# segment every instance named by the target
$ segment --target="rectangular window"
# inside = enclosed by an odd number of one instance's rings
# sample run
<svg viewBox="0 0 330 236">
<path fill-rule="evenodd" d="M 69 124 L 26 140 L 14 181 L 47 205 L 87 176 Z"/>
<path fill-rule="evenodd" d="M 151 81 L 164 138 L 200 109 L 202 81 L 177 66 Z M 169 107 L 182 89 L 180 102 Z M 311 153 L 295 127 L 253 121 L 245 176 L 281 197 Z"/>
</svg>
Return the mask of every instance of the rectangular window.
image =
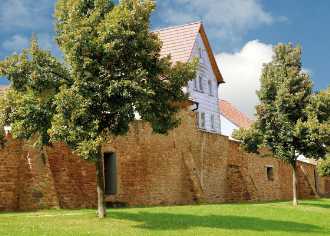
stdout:
<svg viewBox="0 0 330 236">
<path fill-rule="evenodd" d="M 211 124 L 211 129 L 214 130 L 215 130 L 215 118 L 214 114 L 211 114 L 210 120 Z"/>
<path fill-rule="evenodd" d="M 200 119 L 199 116 L 200 115 L 199 112 L 196 112 L 196 127 L 200 127 L 200 124 L 199 119 Z"/>
<path fill-rule="evenodd" d="M 208 81 L 209 95 L 212 96 L 213 96 L 213 90 L 212 81 L 210 80 Z"/>
<path fill-rule="evenodd" d="M 204 58 L 203 55 L 204 53 L 203 48 L 199 47 L 198 52 L 199 50 L 198 54 L 199 52 L 199 61 L 200 63 L 204 63 L 203 58 Z"/>
<path fill-rule="evenodd" d="M 204 130 L 205 126 L 205 114 L 206 113 L 202 112 L 200 114 L 200 128 L 203 128 Z"/>
<path fill-rule="evenodd" d="M 193 88 L 194 90 L 198 90 L 198 80 L 197 82 L 198 79 L 197 78 L 193 80 Z"/>
<path fill-rule="evenodd" d="M 201 76 L 199 76 L 199 88 L 200 92 L 204 92 L 203 83 L 203 77 Z"/>
<path fill-rule="evenodd" d="M 273 167 L 269 166 L 266 167 L 267 177 L 268 181 L 273 181 L 274 179 Z"/>
<path fill-rule="evenodd" d="M 115 153 L 104 153 L 104 174 L 105 194 L 108 195 L 113 195 L 117 193 L 117 168 L 116 157 Z"/>
</svg>

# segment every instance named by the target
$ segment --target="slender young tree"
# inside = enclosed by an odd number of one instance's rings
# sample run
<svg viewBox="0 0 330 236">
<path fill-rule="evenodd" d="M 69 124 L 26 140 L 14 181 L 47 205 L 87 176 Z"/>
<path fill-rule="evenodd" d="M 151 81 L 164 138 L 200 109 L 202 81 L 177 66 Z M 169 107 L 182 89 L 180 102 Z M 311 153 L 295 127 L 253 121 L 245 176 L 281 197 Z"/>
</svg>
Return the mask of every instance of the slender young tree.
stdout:
<svg viewBox="0 0 330 236">
<path fill-rule="evenodd" d="M 165 134 L 171 129 L 178 126 L 180 120 L 175 116 L 179 109 L 178 104 L 188 99 L 181 89 L 191 80 L 195 77 L 195 63 L 179 63 L 172 65 L 169 57 L 160 58 L 161 43 L 156 33 L 150 32 L 150 15 L 156 6 L 153 0 L 123 0 L 116 4 L 109 0 L 58 0 L 55 13 L 56 19 L 57 41 L 64 54 L 65 61 L 71 68 L 70 74 L 74 84 L 67 86 L 63 86 L 56 97 L 56 114 L 53 118 L 52 126 L 49 132 L 53 141 L 61 140 L 65 142 L 83 158 L 95 163 L 97 176 L 98 216 L 102 218 L 106 215 L 104 200 L 103 163 L 102 145 L 114 136 L 127 133 L 130 124 L 135 118 L 135 114 L 139 113 L 142 120 L 149 122 L 154 132 Z"/>
<path fill-rule="evenodd" d="M 330 86 L 328 88 L 316 94 L 313 98 L 313 99 L 312 103 L 310 107 L 310 111 L 316 110 L 317 112 L 317 119 L 323 121 L 323 129 L 326 133 L 330 134 Z M 326 158 L 318 163 L 317 168 L 318 172 L 320 176 L 330 176 L 330 145 L 330 135 L 328 135 L 326 138 L 325 142 L 327 143 L 327 154 Z"/>
<path fill-rule="evenodd" d="M 6 137 L 5 127 L 7 126 L 9 122 L 8 123 L 9 119 L 8 114 L 10 110 L 9 104 L 6 93 L 5 91 L 0 98 L 0 127 L 3 127 L 3 129 L 0 129 L 0 148 L 4 148 L 7 140 Z"/>
<path fill-rule="evenodd" d="M 330 130 L 329 127 L 329 103 L 320 102 L 320 95 L 312 93 L 312 82 L 308 74 L 302 71 L 301 58 L 301 48 L 291 45 L 279 44 L 274 49 L 275 54 L 272 61 L 264 66 L 261 78 L 261 87 L 257 94 L 261 103 L 256 108 L 256 121 L 250 129 L 242 129 L 234 133 L 235 138 L 242 141 L 242 145 L 244 149 L 250 152 L 257 152 L 260 147 L 265 146 L 271 150 L 274 156 L 286 162 L 291 166 L 293 175 L 293 205 L 297 206 L 297 160 L 300 154 L 308 158 L 320 159 L 324 157 L 329 143 Z"/>
<path fill-rule="evenodd" d="M 41 50 L 38 45 L 37 41 L 34 37 L 31 42 L 31 47 L 22 51 L 22 53 L 11 56 L 0 62 L 0 76 L 6 78 L 11 82 L 9 90 L 1 97 L 0 108 L 0 122 L 1 126 L 10 125 L 12 129 L 11 132 L 14 138 L 22 139 L 32 141 L 36 147 L 42 151 L 42 155 L 46 155 L 44 148 L 50 144 L 50 138 L 48 134 L 48 130 L 51 126 L 51 121 L 55 111 L 54 99 L 59 90 L 62 85 L 68 85 L 72 84 L 68 69 L 47 51 Z"/>
</svg>

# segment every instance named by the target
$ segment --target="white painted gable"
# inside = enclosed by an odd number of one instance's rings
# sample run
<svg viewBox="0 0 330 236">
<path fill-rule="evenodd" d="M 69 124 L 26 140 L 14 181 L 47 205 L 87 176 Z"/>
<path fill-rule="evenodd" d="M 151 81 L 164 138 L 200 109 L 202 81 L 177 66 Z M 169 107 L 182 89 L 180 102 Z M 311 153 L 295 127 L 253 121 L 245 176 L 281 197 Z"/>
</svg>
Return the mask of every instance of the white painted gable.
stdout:
<svg viewBox="0 0 330 236">
<path fill-rule="evenodd" d="M 215 75 L 210 62 L 210 59 L 206 50 L 204 43 L 200 34 L 198 34 L 194 45 L 190 59 L 191 60 L 195 57 L 199 57 L 200 63 L 196 79 L 188 82 L 188 90 L 191 100 L 198 103 L 199 107 L 197 111 L 199 115 L 199 127 L 204 130 L 209 132 L 220 133 L 221 129 L 218 92 L 218 82 Z M 203 117 L 205 118 L 205 127 L 202 127 Z"/>
</svg>

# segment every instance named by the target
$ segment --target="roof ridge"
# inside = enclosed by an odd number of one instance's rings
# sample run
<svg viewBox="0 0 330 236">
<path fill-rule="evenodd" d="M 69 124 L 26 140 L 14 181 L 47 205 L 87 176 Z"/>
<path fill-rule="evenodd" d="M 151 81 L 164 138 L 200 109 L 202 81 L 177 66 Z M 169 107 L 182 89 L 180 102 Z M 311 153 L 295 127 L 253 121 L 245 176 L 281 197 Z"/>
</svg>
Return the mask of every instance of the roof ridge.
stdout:
<svg viewBox="0 0 330 236">
<path fill-rule="evenodd" d="M 196 22 L 192 22 L 184 24 L 172 26 L 167 27 L 158 29 L 156 30 L 151 31 L 153 32 L 157 32 L 171 29 L 178 28 L 191 25 L 198 24 L 202 24 L 202 21 L 194 21 Z"/>
</svg>

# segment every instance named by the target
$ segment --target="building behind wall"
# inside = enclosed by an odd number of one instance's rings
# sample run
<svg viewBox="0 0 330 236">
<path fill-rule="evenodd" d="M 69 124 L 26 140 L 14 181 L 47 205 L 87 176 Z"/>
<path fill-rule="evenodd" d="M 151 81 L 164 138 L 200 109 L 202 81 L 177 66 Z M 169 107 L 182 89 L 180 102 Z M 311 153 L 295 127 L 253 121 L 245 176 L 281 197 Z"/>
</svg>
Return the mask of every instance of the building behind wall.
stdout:
<svg viewBox="0 0 330 236">
<path fill-rule="evenodd" d="M 219 103 L 220 114 L 221 126 L 221 134 L 222 134 L 231 138 L 234 131 L 239 129 L 242 128 L 249 128 L 253 123 L 253 121 L 243 113 L 240 111 L 232 104 L 228 101 L 224 100 L 220 100 Z"/>
<path fill-rule="evenodd" d="M 181 125 L 165 136 L 153 134 L 150 126 L 142 121 L 134 121 L 127 135 L 114 138 L 103 147 L 105 159 L 105 184 L 108 202 L 113 204 L 134 205 L 156 205 L 189 204 L 199 202 L 217 203 L 222 202 L 286 200 L 292 198 L 292 173 L 288 165 L 268 155 L 262 158 L 258 155 L 244 153 L 239 150 L 238 143 L 221 134 L 221 107 L 219 107 L 218 86 L 224 82 L 216 63 L 202 24 L 198 22 L 177 27 L 173 27 L 157 31 L 163 43 L 162 56 L 171 54 L 173 63 L 190 61 L 197 56 L 200 60 L 197 76 L 183 88 L 190 95 L 189 100 L 195 104 L 195 109 L 184 108 L 180 113 Z M 43 155 L 30 145 L 8 137 L 5 148 L 0 151 L 0 210 L 29 210 L 54 207 L 69 208 L 96 207 L 96 177 L 94 165 L 73 154 L 66 145 L 58 143 L 47 149 L 47 155 Z M 314 165 L 299 162 L 299 198 L 311 198 L 316 196 L 318 192 L 324 195 L 330 195 L 330 179 L 317 177 Z"/>
</svg>

